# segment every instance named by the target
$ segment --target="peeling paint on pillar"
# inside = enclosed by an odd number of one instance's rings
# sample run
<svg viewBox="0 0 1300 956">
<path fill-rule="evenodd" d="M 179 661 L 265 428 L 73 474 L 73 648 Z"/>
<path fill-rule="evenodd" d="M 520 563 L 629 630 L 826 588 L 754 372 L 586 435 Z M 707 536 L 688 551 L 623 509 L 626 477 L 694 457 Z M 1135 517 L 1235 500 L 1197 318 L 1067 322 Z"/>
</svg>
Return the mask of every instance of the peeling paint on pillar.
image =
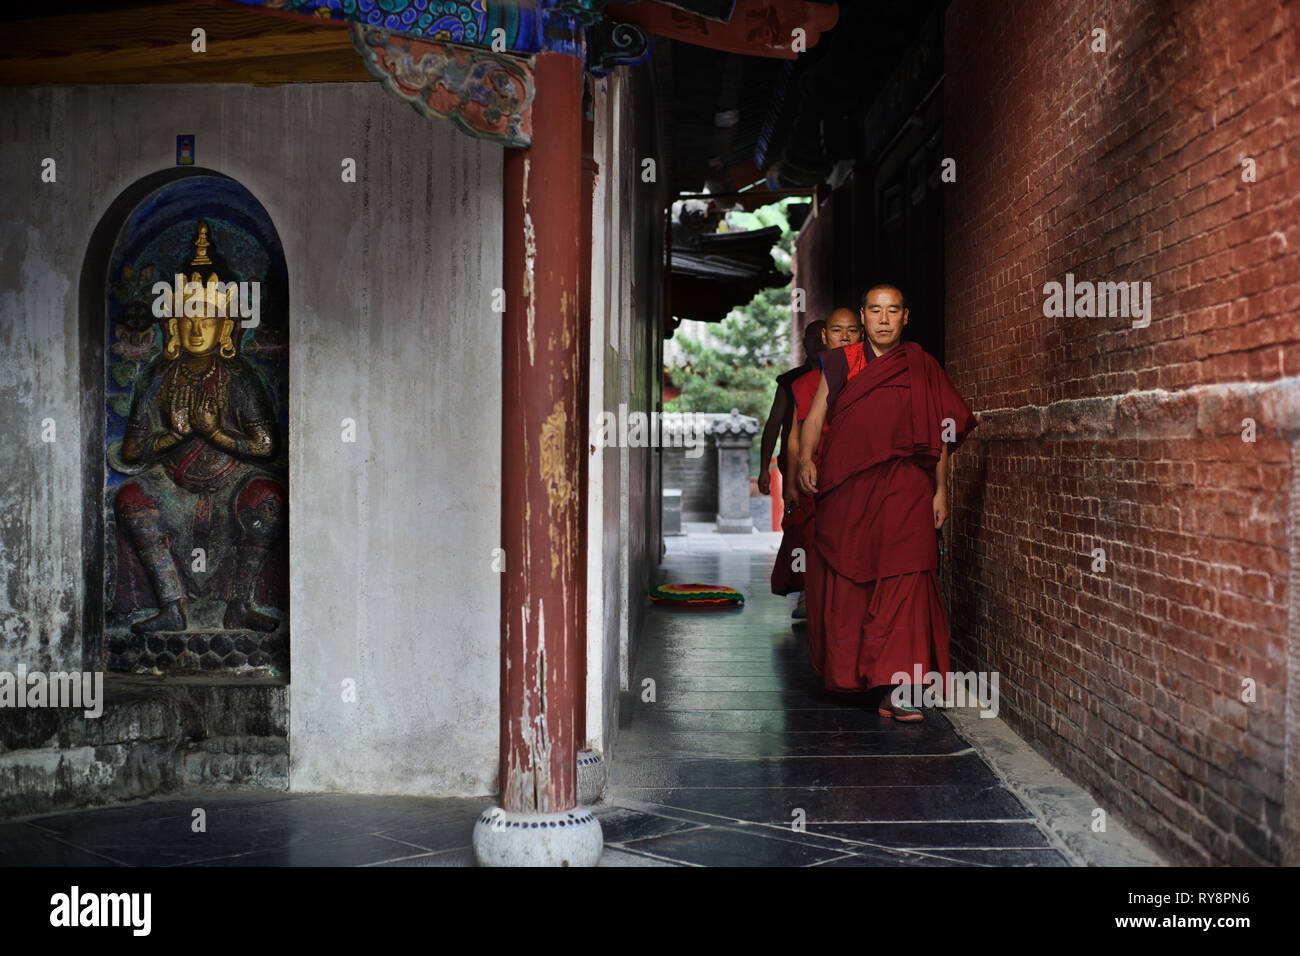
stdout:
<svg viewBox="0 0 1300 956">
<path fill-rule="evenodd" d="M 535 308 L 534 281 L 536 265 L 536 234 L 529 208 L 531 199 L 529 182 L 530 178 L 531 162 L 526 157 L 523 162 L 523 181 L 521 201 L 524 229 L 525 270 L 523 280 L 524 294 L 528 312 L 527 337 L 529 349 L 530 365 L 535 365 Z"/>
<path fill-rule="evenodd" d="M 570 471 L 566 466 L 566 417 L 562 403 L 557 401 L 542 428 L 542 444 L 541 471 L 550 504 L 549 512 L 552 525 L 563 527 L 566 517 L 563 509 L 573 506 L 573 487 L 569 477 Z M 551 542 L 551 577 L 555 577 L 559 571 L 560 553 L 557 546 L 565 546 L 571 543 L 552 537 Z"/>
</svg>

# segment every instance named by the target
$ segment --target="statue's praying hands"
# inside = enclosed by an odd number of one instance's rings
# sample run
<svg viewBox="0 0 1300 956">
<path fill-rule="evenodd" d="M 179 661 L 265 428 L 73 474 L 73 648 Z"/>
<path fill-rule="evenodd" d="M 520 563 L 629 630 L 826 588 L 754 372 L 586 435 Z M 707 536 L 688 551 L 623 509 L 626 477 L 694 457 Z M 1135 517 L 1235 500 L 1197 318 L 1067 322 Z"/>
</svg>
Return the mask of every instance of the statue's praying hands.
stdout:
<svg viewBox="0 0 1300 956">
<path fill-rule="evenodd" d="M 171 431 L 182 437 L 188 436 L 191 431 L 190 410 L 191 394 L 189 389 L 181 389 L 176 395 L 173 403 L 168 410 L 168 420 Z"/>
<path fill-rule="evenodd" d="M 205 437 L 211 437 L 219 430 L 220 422 L 220 416 L 216 396 L 204 394 L 192 407 L 192 421 L 194 429 L 201 435 Z"/>
</svg>

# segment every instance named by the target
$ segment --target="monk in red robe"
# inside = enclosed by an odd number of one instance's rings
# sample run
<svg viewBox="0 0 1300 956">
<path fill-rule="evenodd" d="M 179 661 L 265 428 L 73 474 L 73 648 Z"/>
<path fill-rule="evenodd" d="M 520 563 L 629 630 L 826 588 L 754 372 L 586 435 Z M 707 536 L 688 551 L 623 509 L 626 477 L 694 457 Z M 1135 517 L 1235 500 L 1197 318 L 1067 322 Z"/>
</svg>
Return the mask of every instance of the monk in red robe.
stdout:
<svg viewBox="0 0 1300 956">
<path fill-rule="evenodd" d="M 912 675 L 915 666 L 944 675 L 944 697 L 948 691 L 949 632 L 937 580 L 938 554 L 936 535 L 948 517 L 946 479 L 949 457 L 978 423 L 938 363 L 915 343 L 900 340 L 909 315 L 902 292 L 894 285 L 878 284 L 866 291 L 861 312 L 867 341 L 821 355 L 822 373 L 809 415 L 802 425 L 797 480 L 800 490 L 816 497 L 816 527 L 807 570 L 810 624 L 819 617 L 822 646 L 814 649 L 814 667 L 832 691 L 860 691 L 894 683 L 898 674 Z M 922 712 L 886 694 L 879 703 L 880 715 L 906 721 L 922 720 Z M 826 425 L 820 460 L 814 460 L 812 446 Z"/>
<path fill-rule="evenodd" d="M 808 609 L 807 576 L 801 569 L 807 565 L 807 553 L 813 546 L 813 521 L 815 504 L 812 496 L 798 493 L 795 472 L 798 460 L 799 425 L 809 414 L 821 374 L 819 366 L 805 373 L 791 383 L 791 394 L 795 424 L 788 438 L 786 448 L 787 456 L 784 462 L 786 513 L 782 530 L 789 529 L 783 540 L 773 572 L 774 590 L 778 572 L 798 574 L 798 590 L 803 591 L 793 617 L 809 619 L 809 640 L 811 646 L 816 640 L 817 626 Z M 824 349 L 838 349 L 861 341 L 862 331 L 859 315 L 850 308 L 835 309 L 824 325 L 822 335 Z M 796 548 L 800 553 L 801 561 L 796 562 Z"/>
<path fill-rule="evenodd" d="M 820 374 L 820 366 L 815 356 L 826 348 L 824 333 L 826 321 L 816 319 L 804 329 L 803 343 L 805 362 L 777 377 L 778 386 L 764 431 L 760 451 L 760 463 L 767 463 L 779 436 L 777 460 L 783 478 L 782 493 L 785 514 L 782 523 L 783 538 L 771 576 L 771 589 L 774 594 L 783 595 L 804 591 L 802 565 L 793 559 L 794 551 L 803 548 L 802 529 L 797 517 L 792 521 L 791 516 L 799 497 L 791 479 L 792 475 L 786 465 L 792 432 L 797 426 L 794 416 L 795 402 L 790 388 L 795 381 L 811 373 Z M 761 494 L 770 494 L 770 471 L 763 466 L 757 483 Z M 792 616 L 796 618 L 806 617 L 802 594 Z"/>
</svg>

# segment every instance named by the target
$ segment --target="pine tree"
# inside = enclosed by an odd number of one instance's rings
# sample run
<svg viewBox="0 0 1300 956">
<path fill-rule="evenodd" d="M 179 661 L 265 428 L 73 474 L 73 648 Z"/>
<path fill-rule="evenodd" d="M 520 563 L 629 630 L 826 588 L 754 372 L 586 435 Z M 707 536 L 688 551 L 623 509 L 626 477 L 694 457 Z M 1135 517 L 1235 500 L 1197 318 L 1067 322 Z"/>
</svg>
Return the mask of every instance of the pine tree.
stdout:
<svg viewBox="0 0 1300 956">
<path fill-rule="evenodd" d="M 776 376 L 790 367 L 790 289 L 788 281 L 785 285 L 763 289 L 745 305 L 735 309 L 711 331 L 716 344 L 682 338 L 679 345 L 688 365 L 669 372 L 673 382 L 681 388 L 681 396 L 665 404 L 665 410 L 685 412 L 728 412 L 733 408 L 764 423 L 772 402 Z M 737 231 L 779 225 L 783 231 L 773 253 L 777 266 L 788 273 L 793 237 L 784 213 L 786 201 L 759 209 L 754 213 L 731 213 L 726 224 Z M 751 447 L 751 475 L 758 472 L 759 440 Z"/>
</svg>

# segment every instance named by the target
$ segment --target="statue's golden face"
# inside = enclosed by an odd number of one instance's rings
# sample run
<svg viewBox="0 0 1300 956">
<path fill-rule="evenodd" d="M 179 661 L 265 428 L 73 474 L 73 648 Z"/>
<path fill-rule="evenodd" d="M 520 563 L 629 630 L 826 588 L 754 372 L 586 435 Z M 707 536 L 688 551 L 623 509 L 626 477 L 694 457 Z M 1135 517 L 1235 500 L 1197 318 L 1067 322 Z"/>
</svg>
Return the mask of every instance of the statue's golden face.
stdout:
<svg viewBox="0 0 1300 956">
<path fill-rule="evenodd" d="M 197 355 L 205 355 L 219 347 L 223 333 L 223 326 L 233 323 L 227 318 L 220 316 L 183 316 L 175 319 L 181 347 L 187 352 Z"/>
</svg>

